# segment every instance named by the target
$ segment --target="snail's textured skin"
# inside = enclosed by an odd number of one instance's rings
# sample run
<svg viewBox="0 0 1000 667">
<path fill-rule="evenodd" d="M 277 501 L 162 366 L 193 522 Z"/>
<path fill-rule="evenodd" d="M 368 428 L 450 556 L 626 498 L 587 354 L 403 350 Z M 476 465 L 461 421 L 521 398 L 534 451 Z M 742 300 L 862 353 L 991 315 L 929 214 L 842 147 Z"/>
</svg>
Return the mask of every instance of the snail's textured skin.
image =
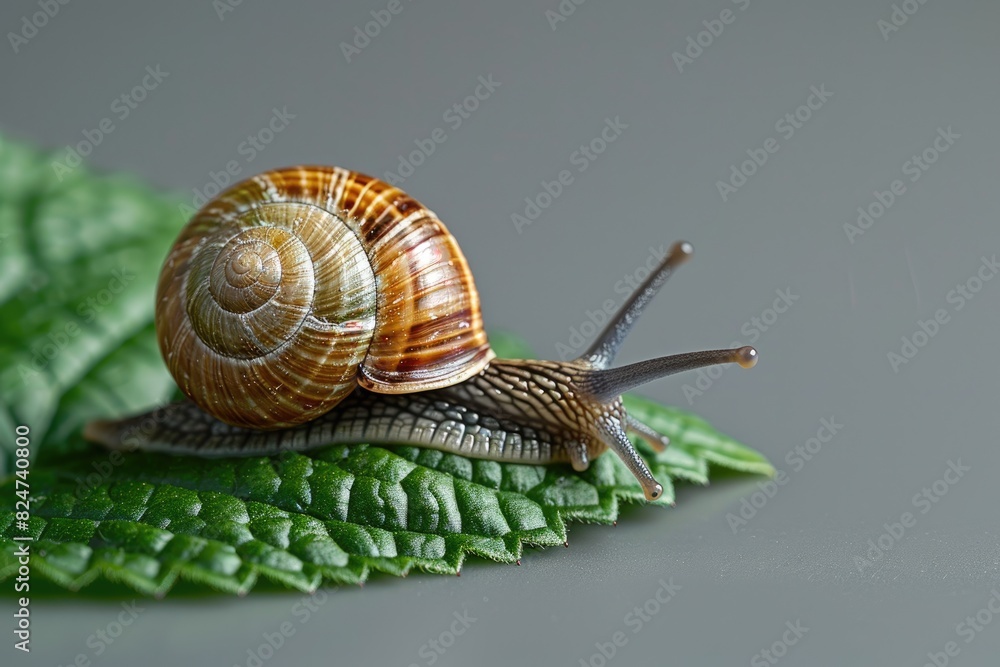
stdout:
<svg viewBox="0 0 1000 667">
<path fill-rule="evenodd" d="M 597 457 L 608 448 L 590 426 L 603 420 L 615 420 L 624 425 L 626 417 L 620 401 L 614 401 L 596 414 L 581 410 L 574 400 L 573 378 L 561 364 L 498 359 L 466 382 L 436 390 L 409 394 L 381 395 L 359 388 L 331 411 L 305 424 L 276 432 L 234 427 L 212 417 L 190 402 L 176 403 L 154 413 L 119 422 L 94 422 L 89 428 L 89 436 L 117 449 L 139 449 L 206 456 L 231 456 L 272 455 L 288 450 L 306 450 L 325 445 L 364 442 L 372 444 L 410 444 L 439 449 L 475 458 L 539 464 L 567 462 Z"/>
<path fill-rule="evenodd" d="M 484 332 L 478 296 L 469 267 L 455 240 L 435 214 L 401 190 L 373 177 L 334 167 L 295 167 L 264 173 L 237 184 L 203 207 L 182 231 L 164 265 L 157 289 L 156 323 L 161 351 L 179 387 L 203 409 L 231 424 L 254 428 L 280 428 L 308 421 L 330 410 L 358 385 L 379 393 L 405 393 L 437 388 L 459 382 L 481 371 L 493 356 Z"/>
<path fill-rule="evenodd" d="M 627 389 L 670 374 L 723 362 L 754 366 L 757 352 L 750 347 L 679 354 L 612 369 L 613 358 L 638 317 L 672 272 L 694 252 L 689 244 L 677 242 L 659 267 L 641 284 L 582 357 L 571 361 L 496 360 L 484 334 L 479 300 L 468 265 L 457 244 L 435 215 L 401 190 L 369 176 L 335 167 L 294 167 L 261 174 L 233 186 L 199 211 L 183 230 L 164 264 L 157 290 L 156 324 L 161 352 L 180 389 L 191 399 L 134 418 L 88 424 L 85 436 L 112 449 L 138 449 L 204 456 L 268 455 L 335 444 L 364 443 L 435 448 L 475 458 L 539 464 L 569 462 L 579 471 L 610 447 L 637 478 L 648 500 L 659 498 L 663 491 L 626 435 L 631 430 L 661 451 L 668 439 L 627 415 L 620 396 Z"/>
</svg>

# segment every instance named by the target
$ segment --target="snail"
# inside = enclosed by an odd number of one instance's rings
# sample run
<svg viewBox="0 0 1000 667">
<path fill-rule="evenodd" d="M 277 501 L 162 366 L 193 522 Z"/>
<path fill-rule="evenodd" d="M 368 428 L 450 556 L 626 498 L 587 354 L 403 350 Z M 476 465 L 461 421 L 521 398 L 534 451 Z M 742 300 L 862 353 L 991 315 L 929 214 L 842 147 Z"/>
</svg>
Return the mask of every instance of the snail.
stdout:
<svg viewBox="0 0 1000 667">
<path fill-rule="evenodd" d="M 155 321 L 160 352 L 177 384 L 188 398 L 160 410 L 115 421 L 96 421 L 86 425 L 84 437 L 113 449 L 138 449 L 207 457 L 268 455 L 335 444 L 417 445 L 476 458 L 534 464 L 569 463 L 577 471 L 611 448 L 637 478 L 648 500 L 658 499 L 663 490 L 629 440 L 630 431 L 662 452 L 669 439 L 626 413 L 620 394 L 634 387 L 677 372 L 722 363 L 753 367 L 758 353 L 751 347 L 679 354 L 612 368 L 617 351 L 644 309 L 677 266 L 692 256 L 692 245 L 678 241 L 582 356 L 570 361 L 498 359 L 488 344 L 471 270 L 454 239 L 436 215 L 400 189 L 370 176 L 336 167 L 298 166 L 267 172 L 235 184 L 202 207 L 184 227 L 164 263 L 157 286 Z"/>
</svg>

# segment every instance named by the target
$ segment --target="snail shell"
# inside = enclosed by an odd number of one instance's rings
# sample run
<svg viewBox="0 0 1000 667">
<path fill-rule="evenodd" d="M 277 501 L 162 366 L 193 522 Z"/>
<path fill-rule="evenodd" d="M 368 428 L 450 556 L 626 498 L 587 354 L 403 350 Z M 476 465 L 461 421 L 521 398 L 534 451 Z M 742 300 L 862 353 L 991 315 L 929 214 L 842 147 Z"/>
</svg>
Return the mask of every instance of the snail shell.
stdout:
<svg viewBox="0 0 1000 667">
<path fill-rule="evenodd" d="M 452 236 L 435 214 L 398 188 L 364 174 L 333 167 L 310 166 L 275 170 L 239 182 L 205 205 L 184 228 L 164 263 L 157 286 L 156 325 L 161 354 L 181 390 L 206 412 L 231 425 L 257 429 L 283 428 L 310 421 L 330 410 L 359 385 L 372 392 L 394 394 L 435 389 L 455 384 L 481 372 L 494 357 L 484 332 L 479 299 L 468 264 Z"/>
</svg>

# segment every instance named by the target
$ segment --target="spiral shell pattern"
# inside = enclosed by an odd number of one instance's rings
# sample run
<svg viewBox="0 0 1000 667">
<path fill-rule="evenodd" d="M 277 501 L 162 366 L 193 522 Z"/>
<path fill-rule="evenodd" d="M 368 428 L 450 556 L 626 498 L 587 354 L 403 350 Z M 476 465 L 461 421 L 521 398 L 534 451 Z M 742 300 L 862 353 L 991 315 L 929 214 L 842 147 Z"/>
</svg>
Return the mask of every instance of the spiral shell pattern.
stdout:
<svg viewBox="0 0 1000 667">
<path fill-rule="evenodd" d="M 407 393 L 453 385 L 481 372 L 493 357 L 483 328 L 479 300 L 469 267 L 456 242 L 435 214 L 394 186 L 365 175 L 334 167 L 293 167 L 261 174 L 236 184 L 203 207 L 184 228 L 163 265 L 157 289 L 156 325 L 161 352 L 180 389 L 204 410 L 228 424 L 259 429 L 282 428 L 310 421 L 328 411 L 358 386 L 380 393 Z"/>
</svg>

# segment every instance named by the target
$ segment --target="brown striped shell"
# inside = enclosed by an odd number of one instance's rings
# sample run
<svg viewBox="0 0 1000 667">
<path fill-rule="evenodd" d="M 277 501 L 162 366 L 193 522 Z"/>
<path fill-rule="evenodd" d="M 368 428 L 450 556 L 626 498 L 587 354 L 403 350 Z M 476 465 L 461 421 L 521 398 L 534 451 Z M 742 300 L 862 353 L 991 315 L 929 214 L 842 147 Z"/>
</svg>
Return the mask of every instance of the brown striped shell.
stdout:
<svg viewBox="0 0 1000 667">
<path fill-rule="evenodd" d="M 494 356 L 483 329 L 479 300 L 467 262 L 452 236 L 435 214 L 396 187 L 367 175 L 334 167 L 299 166 L 267 172 L 234 185 L 207 204 L 185 226 L 164 263 L 157 289 L 156 323 L 160 349 L 177 384 L 202 409 L 228 424 L 260 429 L 279 428 L 307 422 L 329 411 L 358 385 L 378 393 L 404 393 L 447 387 L 481 372 Z"/>
</svg>

